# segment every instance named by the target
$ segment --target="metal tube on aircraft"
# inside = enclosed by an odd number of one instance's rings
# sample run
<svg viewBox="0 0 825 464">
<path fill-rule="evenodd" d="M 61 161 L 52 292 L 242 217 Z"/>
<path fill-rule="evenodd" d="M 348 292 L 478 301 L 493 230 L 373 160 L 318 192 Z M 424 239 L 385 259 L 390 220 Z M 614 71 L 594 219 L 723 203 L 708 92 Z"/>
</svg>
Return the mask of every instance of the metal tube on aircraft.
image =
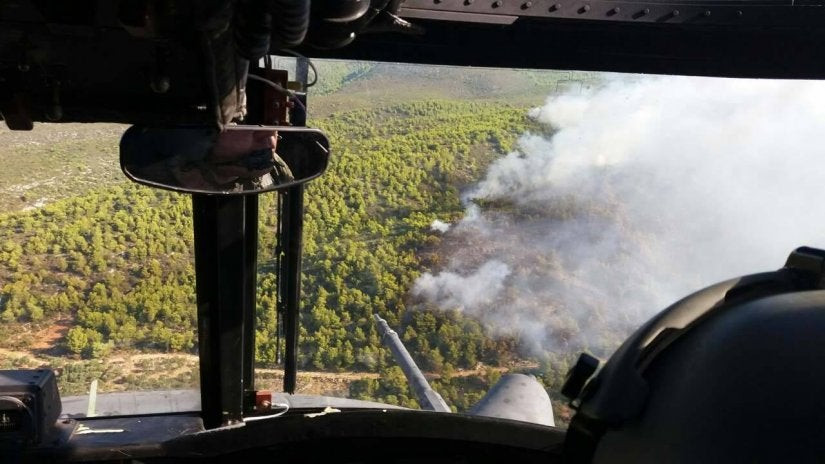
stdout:
<svg viewBox="0 0 825 464">
<path fill-rule="evenodd" d="M 393 356 L 405 375 L 422 409 L 440 412 L 451 412 L 450 408 L 439 394 L 432 389 L 420 370 L 404 346 L 397 333 L 389 327 L 386 321 L 376 314 L 374 316 L 382 341 L 391 351 Z"/>
</svg>

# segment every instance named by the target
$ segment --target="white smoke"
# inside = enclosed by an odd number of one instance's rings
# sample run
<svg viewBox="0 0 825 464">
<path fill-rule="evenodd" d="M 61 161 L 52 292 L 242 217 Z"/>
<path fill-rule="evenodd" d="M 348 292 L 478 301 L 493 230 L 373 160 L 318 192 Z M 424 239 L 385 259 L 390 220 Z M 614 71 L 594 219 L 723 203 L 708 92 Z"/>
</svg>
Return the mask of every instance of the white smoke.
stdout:
<svg viewBox="0 0 825 464">
<path fill-rule="evenodd" d="M 435 231 L 442 233 L 445 233 L 450 229 L 451 225 L 450 223 L 447 223 L 437 219 L 432 222 L 430 226 L 430 230 Z"/>
<path fill-rule="evenodd" d="M 464 276 L 451 272 L 445 271 L 436 276 L 425 272 L 416 282 L 413 288 L 413 293 L 424 297 L 440 306 L 454 308 L 462 310 L 466 307 L 472 308 L 491 303 L 499 294 L 504 285 L 505 278 L 510 274 L 509 267 L 504 263 L 491 259 L 474 272 Z"/>
<path fill-rule="evenodd" d="M 442 308 L 460 307 L 504 333 L 520 335 L 531 346 L 546 349 L 609 349 L 646 318 L 687 293 L 724 278 L 781 267 L 789 251 L 800 245 L 825 246 L 825 203 L 820 198 L 825 179 L 825 82 L 773 81 L 672 77 L 653 77 L 634 81 L 618 80 L 588 94 L 553 96 L 529 114 L 556 132 L 550 137 L 527 134 L 520 138 L 517 150 L 493 162 L 484 178 L 464 198 L 470 203 L 464 219 L 445 235 L 446 267 L 439 275 L 424 274 L 415 285 L 416 293 Z M 490 263 L 509 268 L 490 304 L 481 304 L 457 276 L 467 269 L 486 269 Z"/>
</svg>

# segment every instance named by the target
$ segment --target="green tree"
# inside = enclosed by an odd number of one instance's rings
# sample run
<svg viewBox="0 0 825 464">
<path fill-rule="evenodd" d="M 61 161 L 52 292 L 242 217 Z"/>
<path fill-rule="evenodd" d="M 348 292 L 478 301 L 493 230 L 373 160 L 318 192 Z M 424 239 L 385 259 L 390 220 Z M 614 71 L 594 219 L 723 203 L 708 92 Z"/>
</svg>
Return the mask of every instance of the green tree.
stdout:
<svg viewBox="0 0 825 464">
<path fill-rule="evenodd" d="M 67 348 L 73 353 L 80 354 L 86 349 L 89 341 L 85 329 L 78 327 L 74 327 L 67 332 L 66 341 Z"/>
</svg>

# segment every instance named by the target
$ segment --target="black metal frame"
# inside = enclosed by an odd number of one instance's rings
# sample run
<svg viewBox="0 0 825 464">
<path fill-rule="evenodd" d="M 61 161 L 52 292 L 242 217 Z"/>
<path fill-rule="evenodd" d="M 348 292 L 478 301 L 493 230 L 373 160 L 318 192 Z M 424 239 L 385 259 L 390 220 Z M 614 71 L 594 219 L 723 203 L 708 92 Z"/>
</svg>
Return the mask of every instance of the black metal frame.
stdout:
<svg viewBox="0 0 825 464">
<path fill-rule="evenodd" d="M 249 195 L 243 197 L 245 204 L 245 225 L 244 244 L 245 262 L 251 271 L 244 273 L 243 332 L 243 339 L 244 343 L 243 350 L 243 387 L 245 391 L 255 391 L 254 377 L 255 355 L 256 350 L 255 337 L 257 298 L 257 262 L 258 240 L 258 224 L 259 204 L 257 195 Z"/>
<path fill-rule="evenodd" d="M 242 420 L 245 383 L 250 383 L 253 375 L 254 341 L 248 335 L 250 327 L 254 335 L 254 325 L 246 322 L 254 317 L 257 238 L 257 198 L 253 196 L 231 197 L 192 195 L 195 242 L 195 258 L 201 393 L 201 413 L 205 428 L 213 428 Z"/>
<path fill-rule="evenodd" d="M 280 260 L 279 281 L 279 290 L 281 294 L 278 301 L 279 311 L 283 314 L 284 350 L 284 372 L 283 391 L 289 393 L 295 393 L 297 381 L 297 364 L 299 321 L 301 260 L 303 220 L 303 186 L 295 186 L 282 193 L 281 212 L 281 236 L 283 253 Z"/>
<path fill-rule="evenodd" d="M 279 282 L 279 296 L 278 300 L 279 310 L 284 316 L 284 337 L 285 341 L 284 358 L 284 392 L 294 393 L 297 385 L 297 368 L 300 298 L 300 287 L 304 206 L 304 185 L 298 185 L 282 192 L 279 215 L 281 219 L 280 239 Z M 292 110 L 290 119 L 293 126 L 306 126 L 306 96 L 302 94 L 299 98 L 304 106 L 296 105 Z M 308 79 L 308 59 L 298 57 L 296 64 L 296 80 L 305 85 Z"/>
<path fill-rule="evenodd" d="M 205 428 L 213 428 L 242 420 L 244 412 L 251 407 L 243 402 L 254 389 L 258 227 L 258 195 L 232 197 L 193 195 L 195 258 L 202 416 Z M 281 192 L 279 229 L 278 272 L 279 292 L 278 311 L 284 314 L 285 361 L 284 391 L 294 393 L 296 387 L 303 219 L 303 186 L 299 185 Z M 291 119 L 292 125 L 303 126 L 306 122 L 306 108 L 299 105 L 292 110 Z M 298 81 L 306 83 L 308 74 L 308 60 L 299 57 L 296 72 Z M 264 112 L 257 109 L 249 113 L 252 120 Z M 306 106 L 306 96 L 301 96 L 302 102 Z M 252 101 L 264 101 L 253 97 Z"/>
<path fill-rule="evenodd" d="M 825 13 L 818 2 L 797 1 L 793 3 L 783 1 L 745 2 L 724 2 L 683 0 L 651 2 L 646 0 L 497 0 L 482 1 L 454 0 L 405 0 L 399 13 L 401 17 L 497 24 L 512 24 L 523 18 L 538 18 L 552 20 L 594 21 L 633 24 L 656 24 L 706 26 L 720 26 L 739 28 L 748 26 L 769 27 L 801 27 L 806 26 L 821 27 Z"/>
<path fill-rule="evenodd" d="M 466 22 L 444 20 L 455 14 L 468 14 L 448 10 L 456 8 L 455 2 L 433 2 L 429 9 L 417 8 L 424 0 L 404 3 L 400 14 L 425 30 L 424 35 L 378 34 L 360 34 L 352 44 L 339 49 L 316 49 L 308 46 L 298 47 L 298 51 L 314 58 L 352 59 L 439 65 L 672 74 L 732 77 L 821 79 L 825 76 L 825 32 L 822 21 L 815 27 L 806 23 L 787 27 L 750 25 L 730 26 L 687 22 L 696 6 L 680 9 L 679 23 L 614 20 L 604 5 L 588 2 L 591 9 L 583 14 L 567 10 L 568 2 L 563 2 L 558 14 L 568 12 L 581 19 L 565 19 L 489 14 L 485 18 L 465 17 Z M 667 5 L 640 3 L 633 7 L 621 5 L 621 14 L 635 14 L 649 7 L 651 18 Z M 806 13 L 812 15 L 824 14 L 825 8 L 783 9 L 789 14 Z M 510 25 L 485 22 L 494 19 L 512 21 Z M 744 18 L 752 18 L 751 9 L 744 5 Z M 727 17 L 712 9 L 711 18 Z M 505 0 L 502 9 L 513 3 Z M 474 6 L 467 6 L 468 11 L 476 11 Z M 597 21 L 587 17 L 598 15 Z"/>
<path fill-rule="evenodd" d="M 310 57 L 453 65 L 630 72 L 765 78 L 825 78 L 825 10 L 819 0 L 768 0 L 762 1 L 666 0 L 654 2 L 639 0 L 406 0 L 397 13 L 425 31 L 419 35 L 358 31 L 354 43 L 339 49 L 319 49 L 305 45 L 294 49 Z M 50 23 L 38 11 L 63 3 L 23 0 L 14 2 L 0 2 L 0 108 L 10 125 L 24 129 L 33 121 L 48 121 L 55 116 L 55 103 L 58 99 L 62 122 L 119 122 L 133 124 L 215 123 L 215 115 L 202 110 L 205 103 L 198 55 L 176 40 L 163 41 L 164 54 L 172 53 L 168 73 L 171 85 L 166 92 L 153 91 L 147 70 L 158 63 L 158 42 L 136 37 L 123 29 L 112 1 L 80 2 L 101 4 L 95 18 L 81 19 L 85 9 L 70 8 L 69 24 Z M 38 63 L 23 63 L 21 59 L 37 58 Z"/>
</svg>

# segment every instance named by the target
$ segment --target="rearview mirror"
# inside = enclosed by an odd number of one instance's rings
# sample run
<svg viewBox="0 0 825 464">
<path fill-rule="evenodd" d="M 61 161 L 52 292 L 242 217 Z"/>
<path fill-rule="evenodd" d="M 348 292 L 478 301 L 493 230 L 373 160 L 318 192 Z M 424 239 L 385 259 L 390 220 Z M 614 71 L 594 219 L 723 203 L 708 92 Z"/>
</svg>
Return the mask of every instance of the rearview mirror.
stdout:
<svg viewBox="0 0 825 464">
<path fill-rule="evenodd" d="M 282 189 L 304 183 L 322 174 L 327 168 L 329 157 L 329 142 L 321 130 L 297 127 L 263 126 L 232 126 L 221 132 L 214 128 L 201 126 L 161 127 L 133 126 L 124 133 L 120 143 L 120 161 L 123 172 L 131 180 L 148 186 L 186 193 L 231 195 L 259 193 Z"/>
</svg>

